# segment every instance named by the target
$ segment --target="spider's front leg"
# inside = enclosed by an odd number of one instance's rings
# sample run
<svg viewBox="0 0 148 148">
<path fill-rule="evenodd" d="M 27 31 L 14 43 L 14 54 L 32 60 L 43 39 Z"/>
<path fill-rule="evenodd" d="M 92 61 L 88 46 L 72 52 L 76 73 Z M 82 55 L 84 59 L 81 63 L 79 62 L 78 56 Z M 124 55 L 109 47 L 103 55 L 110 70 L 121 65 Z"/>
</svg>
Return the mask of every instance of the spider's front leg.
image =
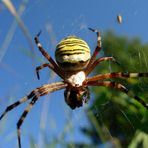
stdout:
<svg viewBox="0 0 148 148">
<path fill-rule="evenodd" d="M 34 96 L 34 91 L 32 91 L 29 95 L 23 98 L 18 101 L 17 101 L 14 103 L 8 106 L 5 110 L 0 117 L 0 120 L 10 111 L 23 103 L 30 99 Z"/>
<path fill-rule="evenodd" d="M 56 91 L 67 87 L 67 84 L 63 82 L 58 82 L 51 84 L 47 84 L 42 86 L 35 89 L 27 96 L 18 101 L 7 107 L 0 117 L 0 120 L 10 111 L 21 104 L 30 99 L 31 99 L 31 101 L 27 108 L 24 111 L 19 120 L 17 124 L 17 128 L 18 142 L 19 148 L 21 148 L 21 143 L 20 128 L 22 124 L 24 121 L 24 120 L 31 109 L 40 96 L 43 96 L 48 94 L 48 93 Z"/>
<path fill-rule="evenodd" d="M 21 148 L 21 141 L 20 132 L 20 128 L 22 124 L 24 121 L 24 120 L 31 109 L 40 96 L 42 96 L 46 95 L 51 92 L 55 92 L 54 91 L 62 89 L 66 87 L 67 85 L 66 83 L 62 82 L 56 82 L 58 83 L 48 84 L 44 85 L 34 90 L 33 90 L 31 94 L 33 95 L 33 97 L 27 108 L 25 109 L 18 122 L 17 123 L 17 128 L 18 142 L 19 148 Z"/>
<path fill-rule="evenodd" d="M 21 141 L 20 132 L 20 128 L 24 120 L 31 109 L 38 99 L 38 97 L 36 96 L 34 97 L 33 98 L 26 109 L 25 109 L 18 122 L 17 123 L 17 130 L 18 142 L 19 148 L 21 148 Z"/>
</svg>

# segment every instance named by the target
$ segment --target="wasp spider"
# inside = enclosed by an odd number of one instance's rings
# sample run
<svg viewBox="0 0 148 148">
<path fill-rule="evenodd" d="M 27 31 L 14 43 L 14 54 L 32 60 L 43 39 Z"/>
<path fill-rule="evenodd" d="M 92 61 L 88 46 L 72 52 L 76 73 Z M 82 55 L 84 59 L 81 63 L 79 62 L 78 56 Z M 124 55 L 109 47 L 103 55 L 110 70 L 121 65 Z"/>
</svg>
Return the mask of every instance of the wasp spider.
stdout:
<svg viewBox="0 0 148 148">
<path fill-rule="evenodd" d="M 24 111 L 17 123 L 17 128 L 18 142 L 19 148 L 21 148 L 20 128 L 29 111 L 40 97 L 52 92 L 62 89 L 65 89 L 64 93 L 65 101 L 70 107 L 71 109 L 75 109 L 76 107 L 80 107 L 89 100 L 89 93 L 88 86 L 101 86 L 110 87 L 119 91 L 125 93 L 136 100 L 140 103 L 148 110 L 148 105 L 140 98 L 130 93 L 128 89 L 124 85 L 108 80 L 111 78 L 131 78 L 144 77 L 148 77 L 148 73 L 127 73 L 117 72 L 95 75 L 97 76 L 88 77 L 88 76 L 100 62 L 104 61 L 108 61 L 110 60 L 117 63 L 113 57 L 107 57 L 95 58 L 101 49 L 101 36 L 99 31 L 89 28 L 89 29 L 97 34 L 97 45 L 95 50 L 92 56 L 90 55 L 90 51 L 89 47 L 85 41 L 75 36 L 69 36 L 61 41 L 56 47 L 55 56 L 56 62 L 52 59 L 50 55 L 46 52 L 39 41 L 39 37 L 40 33 L 35 37 L 35 42 L 43 56 L 46 58 L 49 63 L 46 63 L 36 68 L 37 76 L 39 80 L 39 70 L 43 69 L 43 68 L 47 67 L 55 72 L 59 76 L 63 79 L 63 81 L 50 84 L 46 84 L 33 90 L 28 96 L 26 96 L 18 101 L 7 107 L 0 117 L 0 121 L 6 114 L 6 113 L 28 100 L 31 99 L 31 100 L 28 106 Z"/>
</svg>

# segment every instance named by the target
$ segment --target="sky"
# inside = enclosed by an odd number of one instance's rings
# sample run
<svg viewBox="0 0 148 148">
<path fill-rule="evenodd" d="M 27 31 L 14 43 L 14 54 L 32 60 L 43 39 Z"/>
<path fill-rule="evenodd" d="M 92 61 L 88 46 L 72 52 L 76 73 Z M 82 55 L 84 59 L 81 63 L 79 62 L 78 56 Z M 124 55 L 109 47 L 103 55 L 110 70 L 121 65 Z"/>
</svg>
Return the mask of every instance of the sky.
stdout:
<svg viewBox="0 0 148 148">
<path fill-rule="evenodd" d="M 54 59 L 54 55 L 56 44 L 62 39 L 70 35 L 75 35 L 84 39 L 89 45 L 92 52 L 96 45 L 96 36 L 86 28 L 90 27 L 99 29 L 102 33 L 109 30 L 113 30 L 118 35 L 131 37 L 139 37 L 144 43 L 148 43 L 148 30 L 147 32 L 148 21 L 147 17 L 148 11 L 148 1 L 146 0 L 88 0 L 41 0 L 32 1 L 22 0 L 13 0 L 12 3 L 18 11 L 22 2 L 25 2 L 25 8 L 21 16 L 21 18 L 29 32 L 34 47 L 31 51 L 28 41 L 20 28 L 16 23 L 14 18 L 3 4 L 1 1 L 0 6 L 0 16 L 1 20 L 0 27 L 0 80 L 1 87 L 0 92 L 0 113 L 2 113 L 7 106 L 25 96 L 34 89 L 46 83 L 50 83 L 61 80 L 48 69 L 44 69 L 40 73 L 41 80 L 37 80 L 35 68 L 43 63 L 47 62 L 38 50 L 33 40 L 35 35 L 41 30 L 40 40 L 42 44 L 47 51 Z M 64 130 L 65 124 L 70 121 L 69 127 L 66 133 L 66 141 L 91 142 L 78 130 L 82 127 L 89 126 L 85 113 L 85 109 L 91 104 L 91 100 L 86 106 L 77 109 L 73 111 L 68 107 L 64 101 L 63 90 L 50 94 L 44 97 L 41 97 L 30 112 L 21 128 L 22 132 L 22 147 L 29 147 L 29 138 L 32 137 L 36 140 L 37 147 L 42 147 L 43 135 L 47 135 L 49 141 L 52 141 L 56 137 L 60 137 Z M 0 148 L 17 147 L 16 124 L 20 116 L 28 103 L 25 103 L 7 114 L 7 115 L 0 123 Z M 124 20 L 122 24 L 117 23 L 116 17 L 120 14 Z M 12 39 L 8 45 L 4 47 L 4 42 L 8 40 L 12 34 Z"/>
</svg>

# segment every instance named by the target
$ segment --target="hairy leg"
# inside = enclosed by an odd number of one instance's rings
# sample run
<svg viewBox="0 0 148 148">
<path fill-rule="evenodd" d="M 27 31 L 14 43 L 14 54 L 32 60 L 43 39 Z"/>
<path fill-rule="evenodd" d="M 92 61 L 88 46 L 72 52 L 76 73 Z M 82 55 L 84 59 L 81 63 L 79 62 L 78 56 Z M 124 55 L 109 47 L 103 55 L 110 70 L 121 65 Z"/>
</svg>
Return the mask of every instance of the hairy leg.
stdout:
<svg viewBox="0 0 148 148">
<path fill-rule="evenodd" d="M 38 99 L 39 98 L 35 96 L 34 98 L 33 96 L 33 98 L 26 109 L 25 109 L 18 122 L 17 123 L 17 132 L 18 140 L 18 144 L 19 148 L 21 148 L 21 137 L 20 128 L 22 124 L 24 121 L 24 120 L 31 109 L 35 103 Z"/>
<path fill-rule="evenodd" d="M 92 72 L 92 71 L 100 62 L 105 61 L 112 61 L 119 65 L 121 65 L 112 57 L 103 57 L 98 59 L 97 59 L 93 62 L 95 63 L 92 63 L 91 67 L 89 67 L 85 73 L 87 75 Z"/>
<path fill-rule="evenodd" d="M 140 103 L 147 109 L 148 109 L 148 104 L 144 102 L 141 98 L 137 96 L 132 93 L 131 94 L 131 90 L 130 92 L 126 87 L 119 83 L 107 81 L 102 82 L 94 81 L 89 81 L 87 84 L 87 85 L 92 86 L 103 86 L 113 88 L 127 94 L 128 96 L 133 98 Z"/>
<path fill-rule="evenodd" d="M 40 51 L 45 58 L 53 65 L 54 69 L 54 72 L 55 70 L 57 74 L 61 77 L 61 76 L 64 77 L 63 73 L 65 73 L 63 71 L 56 63 L 52 58 L 45 50 L 42 46 L 39 40 L 39 36 L 41 32 L 39 32 L 34 39 L 36 44 L 37 44 L 37 46 Z"/>
<path fill-rule="evenodd" d="M 85 72 L 86 74 L 88 70 L 91 66 L 94 61 L 95 61 L 96 57 L 101 49 L 102 48 L 101 41 L 101 35 L 99 31 L 95 29 L 89 28 L 87 29 L 89 29 L 97 34 L 97 45 L 94 52 L 93 53 L 93 54 L 85 70 Z"/>
<path fill-rule="evenodd" d="M 42 68 L 49 67 L 47 68 L 51 69 L 58 75 L 62 78 L 64 79 L 63 75 L 65 74 L 61 74 L 61 72 L 55 70 L 57 69 L 54 69 L 53 65 L 49 63 L 45 63 L 41 65 L 36 67 L 36 70 L 37 78 L 40 79 L 39 72 L 39 70 L 44 69 Z"/>
<path fill-rule="evenodd" d="M 44 86 L 39 87 L 34 90 L 27 96 L 18 101 L 7 107 L 0 117 L 0 120 L 11 110 L 18 106 L 19 105 L 32 98 L 31 102 L 30 103 L 26 109 L 24 111 L 17 124 L 17 128 L 18 140 L 19 148 L 21 148 L 21 143 L 20 132 L 20 128 L 26 117 L 28 113 L 35 103 L 40 96 L 43 96 L 51 92 L 65 88 L 67 85 L 66 83 L 62 82 L 57 82 L 57 83 L 42 85 Z"/>
<path fill-rule="evenodd" d="M 5 110 L 0 117 L 0 120 L 10 111 L 23 103 L 32 98 L 35 96 L 39 96 L 37 95 L 41 96 L 45 95 L 51 92 L 55 92 L 54 91 L 62 89 L 66 87 L 68 85 L 63 82 L 57 82 L 52 84 L 47 84 L 35 89 L 27 96 L 26 96 L 23 98 L 8 106 L 8 108 L 7 106 Z"/>
<path fill-rule="evenodd" d="M 19 105 L 25 102 L 34 96 L 33 92 L 32 91 L 29 95 L 23 98 L 18 101 L 17 101 L 14 103 L 8 106 L 5 110 L 0 117 L 0 120 L 10 111 Z"/>
<path fill-rule="evenodd" d="M 114 73 L 110 73 L 102 74 L 98 75 L 87 78 L 86 79 L 85 81 L 87 82 L 90 81 L 97 81 L 113 78 L 133 78 L 144 77 L 148 77 L 148 73 L 128 73 L 116 72 L 112 72 Z"/>
</svg>

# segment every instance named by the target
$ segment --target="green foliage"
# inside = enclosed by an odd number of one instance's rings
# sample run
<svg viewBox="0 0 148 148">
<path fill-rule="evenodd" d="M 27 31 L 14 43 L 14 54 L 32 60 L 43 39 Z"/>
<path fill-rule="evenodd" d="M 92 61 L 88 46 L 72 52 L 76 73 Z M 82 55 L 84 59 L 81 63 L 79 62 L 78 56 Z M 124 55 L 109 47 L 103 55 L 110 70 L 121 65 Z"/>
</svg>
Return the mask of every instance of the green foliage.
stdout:
<svg viewBox="0 0 148 148">
<path fill-rule="evenodd" d="M 88 136 L 92 139 L 92 145 L 96 145 L 110 141 L 115 147 L 139 147 L 137 146 L 144 147 L 146 144 L 146 137 L 148 137 L 148 112 L 143 106 L 133 99 L 129 97 L 125 94 L 116 90 L 111 89 L 102 87 L 94 87 L 93 90 L 95 97 L 93 104 L 87 112 L 88 117 L 90 121 L 91 128 L 83 128 L 82 131 Z M 96 69 L 95 75 L 96 74 L 112 72 L 148 72 L 148 44 L 143 44 L 138 38 L 130 39 L 126 37 L 120 37 L 116 35 L 112 32 L 108 32 L 103 35 L 103 56 L 113 56 L 120 64 L 119 66 L 112 62 L 102 62 Z M 147 102 L 148 94 L 148 78 L 140 78 L 136 79 L 115 79 L 111 80 L 121 83 L 129 89 L 132 90 L 134 94 L 139 96 Z"/>
</svg>

